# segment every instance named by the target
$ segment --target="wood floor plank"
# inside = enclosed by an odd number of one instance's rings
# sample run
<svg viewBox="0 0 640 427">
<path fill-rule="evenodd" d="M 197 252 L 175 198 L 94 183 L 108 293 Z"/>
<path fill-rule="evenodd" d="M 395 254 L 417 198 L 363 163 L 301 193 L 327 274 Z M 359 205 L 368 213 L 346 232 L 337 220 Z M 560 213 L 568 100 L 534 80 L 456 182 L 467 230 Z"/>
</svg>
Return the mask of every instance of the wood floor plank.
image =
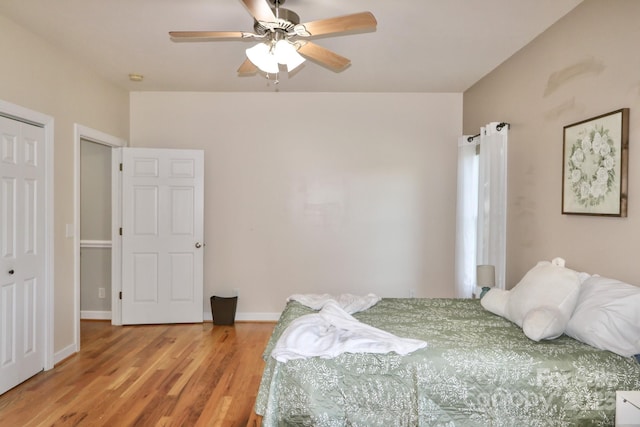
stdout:
<svg viewBox="0 0 640 427">
<path fill-rule="evenodd" d="M 261 419 L 252 411 L 264 364 L 261 356 L 274 327 L 274 323 L 237 323 L 233 326 L 215 326 L 210 323 L 182 325 L 153 325 L 114 327 L 107 322 L 83 321 L 82 326 L 82 351 L 57 365 L 53 370 L 41 373 L 15 388 L 0 396 L 0 424 L 10 426 L 40 427 L 55 426 L 250 426 L 260 426 Z"/>
</svg>

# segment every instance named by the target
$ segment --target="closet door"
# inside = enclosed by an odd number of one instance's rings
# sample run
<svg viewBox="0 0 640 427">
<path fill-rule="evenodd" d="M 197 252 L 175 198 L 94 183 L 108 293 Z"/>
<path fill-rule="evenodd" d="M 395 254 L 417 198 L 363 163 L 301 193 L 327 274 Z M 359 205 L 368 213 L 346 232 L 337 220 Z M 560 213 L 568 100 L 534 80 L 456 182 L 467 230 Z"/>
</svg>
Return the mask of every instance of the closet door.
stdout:
<svg viewBox="0 0 640 427">
<path fill-rule="evenodd" d="M 0 116 L 0 394 L 12 388 L 44 369 L 44 337 L 43 318 L 44 314 L 45 228 L 45 202 L 44 198 L 45 182 L 44 146 L 45 138 L 45 129 Z"/>
</svg>

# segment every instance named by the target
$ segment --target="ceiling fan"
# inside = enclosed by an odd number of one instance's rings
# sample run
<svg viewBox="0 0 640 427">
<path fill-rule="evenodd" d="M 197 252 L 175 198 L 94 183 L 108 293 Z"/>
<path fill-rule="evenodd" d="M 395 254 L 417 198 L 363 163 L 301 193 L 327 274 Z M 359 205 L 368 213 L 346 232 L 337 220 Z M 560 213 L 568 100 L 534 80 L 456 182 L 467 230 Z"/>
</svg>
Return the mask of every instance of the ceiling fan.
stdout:
<svg viewBox="0 0 640 427">
<path fill-rule="evenodd" d="M 171 39 L 177 42 L 229 40 L 258 40 L 258 44 L 246 50 L 247 58 L 237 71 L 240 76 L 253 75 L 259 70 L 267 74 L 278 74 L 282 65 L 289 73 L 308 59 L 336 72 L 344 71 L 350 64 L 350 60 L 308 40 L 315 37 L 357 32 L 372 31 L 376 29 L 377 21 L 371 12 L 364 12 L 304 23 L 300 23 L 300 17 L 290 10 L 280 7 L 286 0 L 241 0 L 254 20 L 254 33 L 234 31 L 169 31 Z"/>
</svg>

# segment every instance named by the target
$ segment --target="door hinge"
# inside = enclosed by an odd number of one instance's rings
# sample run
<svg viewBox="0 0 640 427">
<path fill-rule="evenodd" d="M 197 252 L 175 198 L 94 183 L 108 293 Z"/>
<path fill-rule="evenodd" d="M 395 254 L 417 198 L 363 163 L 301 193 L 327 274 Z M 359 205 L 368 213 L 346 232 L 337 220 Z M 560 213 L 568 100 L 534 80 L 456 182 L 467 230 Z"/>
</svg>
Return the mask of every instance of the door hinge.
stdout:
<svg viewBox="0 0 640 427">
<path fill-rule="evenodd" d="M 122 292 L 123 291 L 120 291 L 119 294 L 119 299 L 122 300 L 122 295 L 123 297 Z"/>
<path fill-rule="evenodd" d="M 120 163 L 119 166 L 119 170 L 122 171 L 123 171 L 123 163 Z"/>
<path fill-rule="evenodd" d="M 119 235 L 122 236 L 123 234 L 123 230 L 121 226 L 119 229 Z"/>
</svg>

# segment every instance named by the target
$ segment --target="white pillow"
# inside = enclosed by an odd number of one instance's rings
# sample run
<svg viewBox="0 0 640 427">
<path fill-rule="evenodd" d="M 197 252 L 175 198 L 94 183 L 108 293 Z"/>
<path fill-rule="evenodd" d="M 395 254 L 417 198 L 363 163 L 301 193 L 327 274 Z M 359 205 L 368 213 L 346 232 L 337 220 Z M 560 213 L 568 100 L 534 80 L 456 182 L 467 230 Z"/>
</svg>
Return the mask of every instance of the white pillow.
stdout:
<svg viewBox="0 0 640 427">
<path fill-rule="evenodd" d="M 544 334 L 540 329 L 546 329 L 549 325 L 543 324 L 529 325 L 528 330 L 535 330 L 534 336 L 542 336 L 542 339 L 552 339 L 561 335 L 576 305 L 580 287 L 580 281 L 576 272 L 564 267 L 564 260 L 556 258 L 552 262 L 542 261 L 532 268 L 512 290 L 507 307 L 508 316 L 510 320 L 522 327 L 525 318 L 529 311 L 542 307 L 555 307 L 565 318 L 556 319 L 547 316 L 549 322 L 560 322 L 562 329 L 558 334 L 557 328 L 552 328 L 554 334 Z"/>
<path fill-rule="evenodd" d="M 576 339 L 598 348 L 610 351 L 626 357 L 640 354 L 640 288 L 617 280 L 594 275 L 583 283 L 575 310 L 566 328 L 566 334 Z"/>
<path fill-rule="evenodd" d="M 480 301 L 485 309 L 506 318 L 521 327 L 526 336 L 533 340 L 550 339 L 556 338 L 563 333 L 577 301 L 581 281 L 577 272 L 564 267 L 564 259 L 556 258 L 552 262 L 542 261 L 528 271 L 517 285 L 509 291 L 492 288 Z"/>
<path fill-rule="evenodd" d="M 542 339 L 549 339 L 556 338 L 563 334 L 567 323 L 568 319 L 558 308 L 551 306 L 543 306 L 531 310 L 526 314 L 523 320 L 523 331 L 527 337 L 535 341 L 539 341 Z"/>
<path fill-rule="evenodd" d="M 481 305 L 487 310 L 493 313 L 505 318 L 507 310 L 506 311 L 507 303 L 509 298 L 510 292 L 502 289 L 496 288 L 491 288 L 481 299 Z"/>
</svg>

